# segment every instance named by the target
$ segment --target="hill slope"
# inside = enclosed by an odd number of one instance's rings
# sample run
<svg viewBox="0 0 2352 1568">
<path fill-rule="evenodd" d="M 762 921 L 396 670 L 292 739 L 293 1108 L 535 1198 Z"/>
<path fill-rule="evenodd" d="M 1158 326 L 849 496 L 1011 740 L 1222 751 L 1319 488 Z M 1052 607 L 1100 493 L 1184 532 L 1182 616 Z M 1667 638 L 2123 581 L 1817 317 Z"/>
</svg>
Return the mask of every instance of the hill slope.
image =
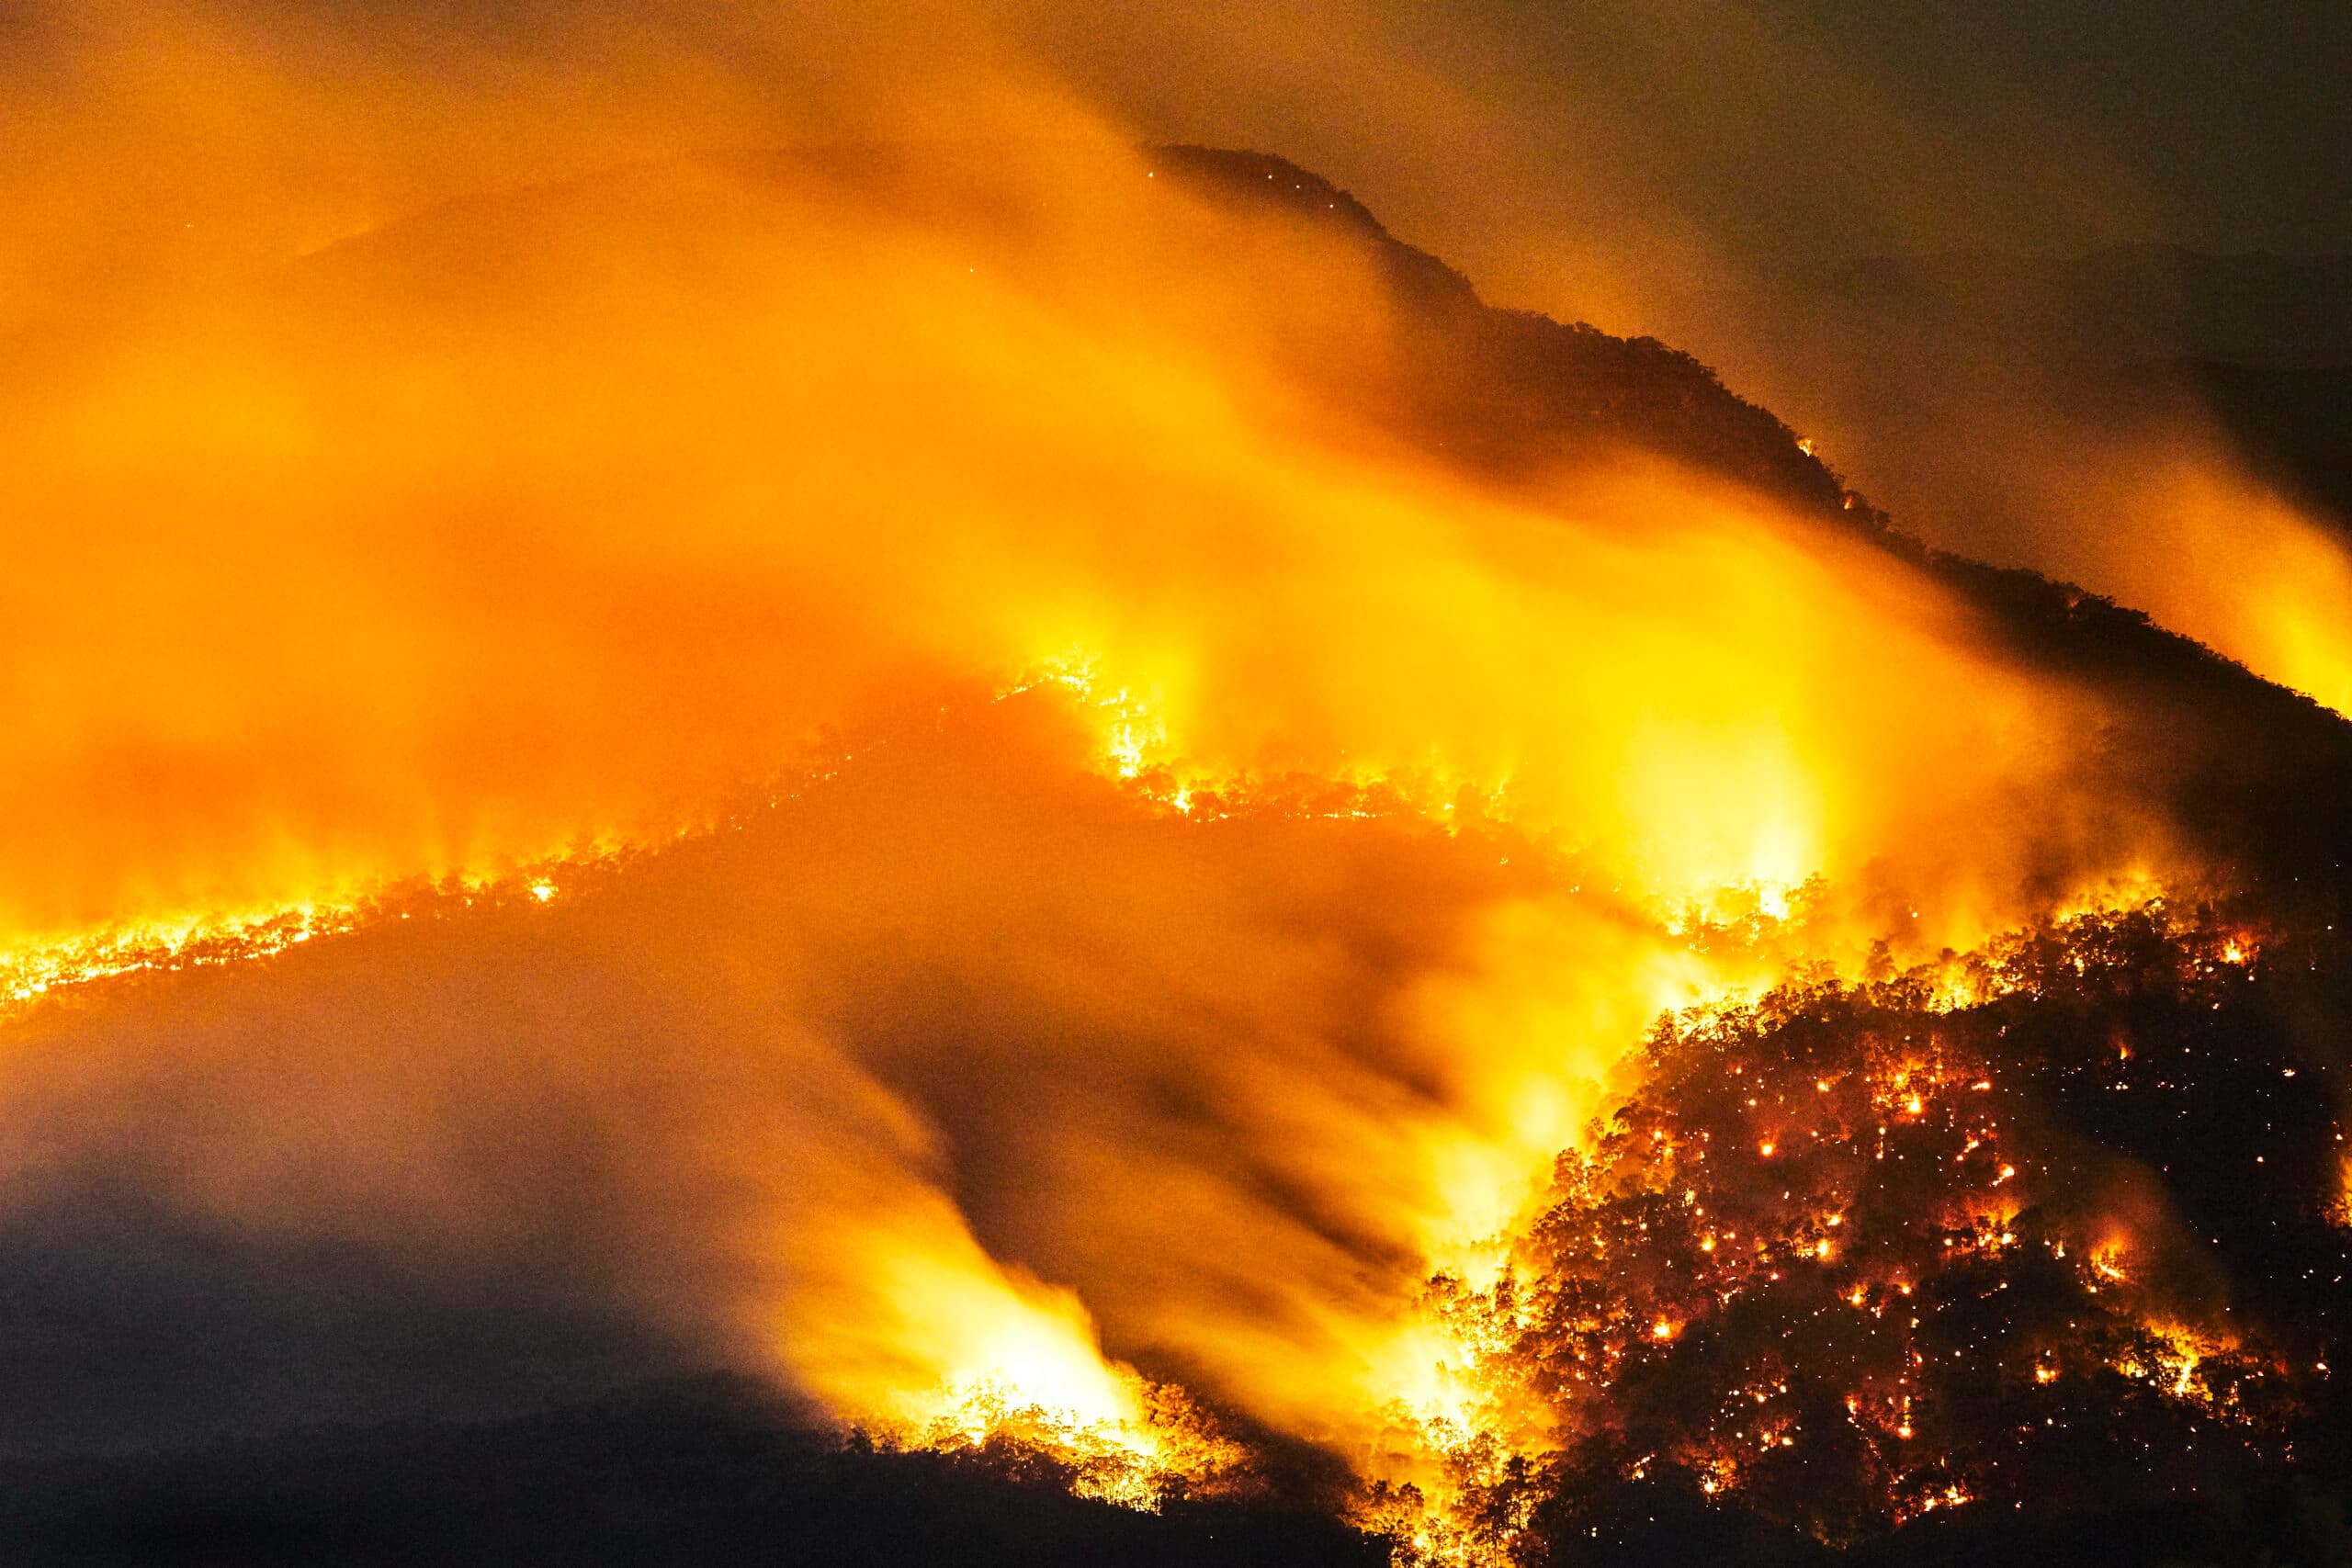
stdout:
<svg viewBox="0 0 2352 1568">
<path fill-rule="evenodd" d="M 1263 1344 L 1275 1382 L 1345 1303 L 1404 1289 L 1577 1440 L 1507 1455 L 1455 1431 L 1432 1464 L 1462 1495 L 1465 1562 L 2015 1561 L 2098 1539 L 2153 1563 L 2185 1540 L 2216 1555 L 2341 1551 L 2347 1413 L 2321 1363 L 2344 1352 L 2343 1022 L 2352 1017 L 2352 724 L 2095 595 L 1923 548 L 1690 354 L 1482 304 L 1470 284 L 1317 176 L 1261 154 L 1153 148 L 1145 195 L 910 176 L 905 156 L 869 149 L 724 157 L 445 207 L 303 260 L 272 284 L 289 318 L 399 302 L 386 336 L 433 345 L 555 340 L 616 322 L 616 364 L 711 276 L 775 308 L 776 365 L 833 329 L 779 257 L 829 243 L 835 203 L 910 285 L 849 334 L 838 384 L 716 383 L 748 451 L 872 422 L 891 434 L 872 464 L 947 520 L 908 539 L 827 517 L 816 568 L 888 566 L 876 619 L 896 630 L 1023 586 L 956 552 L 1005 436 L 1093 428 L 1047 395 L 899 408 L 855 373 L 892 348 L 969 357 L 1167 339 L 1247 362 L 1248 375 L 1085 383 L 1207 411 L 1163 451 L 1064 448 L 1034 493 L 1084 492 L 1130 545 L 1166 519 L 1113 470 L 1254 469 L 1209 437 L 1261 425 L 1435 489 L 1428 534 L 1487 496 L 1523 502 L 1630 462 L 1702 479 L 1659 505 L 1722 492 L 1868 573 L 1818 575 L 1755 635 L 1946 601 L 2003 670 L 2069 696 L 2076 790 L 2048 809 L 2138 810 L 2211 885 L 1896 961 L 1883 943 L 1844 978 L 1805 961 L 1834 921 L 1811 888 L 1729 917 L 1644 910 L 1600 863 L 1461 791 L 1440 805 L 1344 773 L 1182 781 L 1161 766 L 1152 716 L 1070 667 L 984 691 L 910 660 L 857 672 L 903 709 L 684 835 L 504 884 L 412 888 L 356 910 L 345 931 L 222 963 L 176 949 L 7 1019 L 18 1075 L 1 1147 L 66 1197 L 0 1224 L 0 1338 L 17 1366 L 0 1540 L 26 1562 L 480 1561 L 1363 1562 L 1413 1547 L 1419 1492 L 1354 1497 L 1330 1449 L 1245 1408 L 1229 1370 Z M 1172 1488 L 1156 1515 L 1070 1499 L 1054 1459 L 1003 1442 L 945 1457 L 843 1446 L 741 1386 L 613 1398 L 612 1388 L 792 1346 L 775 1278 L 798 1270 L 842 1292 L 900 1266 L 930 1302 L 966 1303 L 941 1255 L 1061 1327 L 1089 1319 L 1038 1281 L 1084 1279 L 1109 1352 L 1206 1399 L 1266 1459 L 1253 1489 Z M 1611 1095 L 1494 1283 L 1424 1269 L 1406 1225 L 1424 1152 L 1396 1132 L 1541 1101 L 1569 1038 L 1459 1003 L 1500 950 L 1523 985 L 1639 970 L 1670 954 L 1783 973 L 1761 998 L 1661 1020 L 1634 1074 L 1577 1065 Z M 1366 499 L 1302 460 L 1261 492 L 1340 514 L 1303 568 L 1238 526 L 1218 566 L 1322 600 Z M 594 564 L 628 566 L 683 513 L 590 452 L 567 506 L 643 510 Z M 568 580 L 620 648 L 668 651 L 659 572 Z M 1845 718 L 1862 749 L 1966 715 L 1980 693 L 1928 687 Z M 493 602 L 478 647 L 561 683 L 570 652 Z M 1109 549 L 1044 510 L 1005 531 L 1033 571 Z M 761 669 L 781 693 L 859 632 L 847 612 Z M 1518 1029 L 1539 1036 L 1526 1079 L 1464 1083 L 1461 1063 Z M 984 269 L 1054 306 L 971 327 L 961 312 Z M 718 531 L 743 519 L 752 566 L 774 495 L 717 475 Z M 740 323 L 724 318 L 662 372 L 688 388 Z M 940 1254 L 861 1254 L 947 1215 Z M 1407 555 L 1351 604 L 1413 601 Z M 1175 556 L 1148 556 L 1136 604 L 1159 613 Z M 908 613 L 889 594 L 934 569 L 953 592 Z M 484 442 L 483 469 L 544 434 L 521 419 Z M 510 525 L 495 485 L 461 519 L 493 540 Z M 747 645 L 796 628 L 752 597 Z M 2076 867 L 2053 853 L 2035 891 L 2058 905 Z M 1545 579 L 1544 615 L 1607 604 Z M 698 453 L 691 414 L 643 445 Z M 1439 717 L 1494 696 L 1432 682 Z M 1690 583 L 1639 580 L 1644 601 L 1676 605 Z M 1453 1004 L 1469 1036 L 1420 1038 Z M 718 211 L 762 243 L 700 227 Z"/>
</svg>

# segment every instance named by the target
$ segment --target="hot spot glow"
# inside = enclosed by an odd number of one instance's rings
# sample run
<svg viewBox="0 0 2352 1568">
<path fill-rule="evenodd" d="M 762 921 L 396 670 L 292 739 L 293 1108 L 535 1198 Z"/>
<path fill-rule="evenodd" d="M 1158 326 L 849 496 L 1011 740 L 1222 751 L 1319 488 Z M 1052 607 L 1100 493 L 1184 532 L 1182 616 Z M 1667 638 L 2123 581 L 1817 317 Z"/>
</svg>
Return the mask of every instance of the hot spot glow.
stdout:
<svg viewBox="0 0 2352 1568">
<path fill-rule="evenodd" d="M 1670 1174 L 1620 1236 L 1540 1231 L 1562 1168 L 1685 1032 L 1731 1032 L 1781 976 L 1902 973 L 1885 1006 L 1950 1018 L 2035 984 L 2030 956 L 1958 950 L 2143 863 L 2138 797 L 2109 773 L 2086 692 L 2027 669 L 1928 572 L 1796 504 L 1626 446 L 1497 480 L 1392 408 L 1426 380 L 1408 356 L 1429 331 L 1361 230 L 1176 189 L 1115 136 L 1076 127 L 1041 162 L 938 152 L 689 161 L 429 213 L 165 310 L 91 311 L 104 343 L 28 364 L 0 418 L 0 511 L 40 521 L 12 561 L 0 910 L 24 1058 L 0 1132 L 130 1146 L 222 1232 L 391 1240 L 400 1257 L 510 1258 L 554 1236 L 616 1267 L 615 1313 L 786 1382 L 849 1428 L 937 1448 L 1027 1447 L 1069 1465 L 1082 1490 L 1139 1507 L 1248 1464 L 1207 1410 L 1352 1466 L 1365 1518 L 1430 1562 L 1503 1562 L 1547 1462 L 1623 1367 L 1699 1353 L 1726 1299 L 1807 1282 L 1846 1331 L 1909 1314 L 1845 1181 L 1903 1139 L 1973 1180 L 1995 1168 L 1988 1079 L 1923 1036 L 1767 1088 L 1751 1062 L 1732 1120 L 1657 1131 L 1628 1164 Z M 1607 1343 L 1543 1382 L 1530 1376 L 1537 1234 L 1561 1256 L 1609 1259 L 1674 1243 L 1688 1299 L 1635 1303 L 1616 1276 L 1587 1303 Z M 1811 1454 L 1781 1378 L 1727 1390 L 1729 1437 L 1679 1460 L 1735 1494 L 1759 1455 Z M 1999 1259 L 2018 1210 L 1977 1206 L 1899 1262 Z M 1870 1441 L 1913 1435 L 1907 1369 L 1875 1378 L 1852 1410 Z M 2181 1393 L 2208 1353 L 2182 1341 L 2147 1362 Z M 92 1025 L 53 995 L 92 982 Z"/>
</svg>

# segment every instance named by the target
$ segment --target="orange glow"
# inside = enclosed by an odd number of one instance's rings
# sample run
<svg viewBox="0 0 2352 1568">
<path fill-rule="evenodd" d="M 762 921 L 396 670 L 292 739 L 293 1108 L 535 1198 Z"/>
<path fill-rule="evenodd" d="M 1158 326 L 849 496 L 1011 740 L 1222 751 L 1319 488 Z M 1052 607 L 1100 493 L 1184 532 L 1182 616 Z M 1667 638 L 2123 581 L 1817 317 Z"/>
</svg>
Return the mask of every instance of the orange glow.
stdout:
<svg viewBox="0 0 2352 1568">
<path fill-rule="evenodd" d="M 56 307 L 0 395 L 0 511 L 15 519 L 0 671 L 12 694 L 0 786 L 0 971 L 18 1065 L 0 1124 L 14 1202 L 51 1177 L 20 1149 L 85 1139 L 96 1163 L 135 1148 L 192 1213 L 275 1235 L 387 1238 L 405 1259 L 503 1258 L 560 1220 L 596 1229 L 583 1253 L 638 1260 L 612 1294 L 662 1334 L 789 1385 L 844 1426 L 947 1449 L 1009 1436 L 1074 1466 L 1081 1491 L 1138 1507 L 1248 1464 L 1202 1411 L 1217 1407 L 1425 1500 L 1407 1537 L 1441 1561 L 1478 1466 L 1541 1460 L 1564 1434 L 1446 1292 L 1493 1290 L 1555 1167 L 1609 1105 L 1659 1015 L 1748 993 L 1795 957 L 1860 970 L 1892 908 L 1908 962 L 2163 860 L 2163 832 L 2098 770 L 2092 700 L 1984 641 L 1975 615 L 1903 558 L 1724 479 L 1617 450 L 1499 481 L 1333 392 L 1329 380 L 1411 383 L 1412 324 L 1354 232 L 1185 194 L 1110 128 L 1010 84 L 1013 123 L 1053 139 L 1034 162 L 927 149 L 645 164 L 574 148 L 575 181 L 435 209 L 433 182 L 352 177 L 346 201 L 271 215 L 250 262 Z M 1758 1154 L 1794 1179 L 1812 1156 L 1788 1110 L 1763 1105 Z M 2324 685 L 2325 634 L 2293 623 L 2278 655 Z M 499 147 L 556 133 L 518 112 Z M 594 1158 L 544 1131 L 560 1105 Z M 1853 1231 L 1815 1260 L 1866 1257 Z"/>
<path fill-rule="evenodd" d="M 2352 555 L 2333 530 L 2244 469 L 2216 434 L 2193 429 L 2171 432 L 2162 451 L 2114 453 L 2097 474 L 2078 474 L 2066 490 L 2109 522 L 2095 527 L 2051 530 L 2048 569 L 2150 613 L 2159 622 L 2336 711 L 2352 713 Z M 2119 517 L 2132 520 L 2127 530 L 2112 525 Z"/>
</svg>

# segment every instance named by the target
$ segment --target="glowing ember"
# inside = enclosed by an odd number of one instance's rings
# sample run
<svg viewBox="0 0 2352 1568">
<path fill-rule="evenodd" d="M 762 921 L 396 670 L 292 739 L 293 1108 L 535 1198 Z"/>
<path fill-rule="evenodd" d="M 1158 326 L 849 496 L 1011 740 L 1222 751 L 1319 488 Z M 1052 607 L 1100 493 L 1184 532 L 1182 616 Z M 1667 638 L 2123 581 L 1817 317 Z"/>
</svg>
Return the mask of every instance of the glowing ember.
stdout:
<svg viewBox="0 0 2352 1568">
<path fill-rule="evenodd" d="M 2100 644 L 2025 652 L 2095 621 L 2075 595 L 2045 626 L 1879 526 L 1789 432 L 1676 355 L 1485 307 L 1299 178 L 1216 198 L 1105 130 L 1057 122 L 1047 165 L 933 150 L 703 160 L 535 193 L 522 216 L 434 211 L 251 284 L 198 267 L 150 300 L 132 268 L 56 331 L 104 339 L 89 360 L 12 330 L 0 502 L 28 523 L 12 559 L 12 858 L 0 857 L 10 1079 L 0 1143 L 27 1214 L 87 1168 L 209 1236 L 334 1253 L 383 1244 L 386 1273 L 514 1279 L 774 1381 L 849 1438 L 1007 1463 L 1129 1509 L 1293 1484 L 1430 1568 L 1521 1568 L 1634 1484 L 1849 1546 L 1931 1512 L 2014 1510 L 2086 1471 L 2156 1495 L 2308 1454 L 2335 1318 L 2307 1310 L 2352 1218 L 2352 1168 L 2309 1136 L 2341 1103 L 2324 917 L 2258 919 L 2216 891 L 2165 759 L 2135 756 Z M 2300 1269 L 2256 1276 L 2216 1213 L 2242 1189 Z M 2320 690 L 2343 638 L 2230 627 Z M 2242 1082 L 2254 1019 L 2291 1018 L 2307 1039 Z M 2229 1168 L 2195 1167 L 2177 1122 L 2230 1118 Z"/>
</svg>

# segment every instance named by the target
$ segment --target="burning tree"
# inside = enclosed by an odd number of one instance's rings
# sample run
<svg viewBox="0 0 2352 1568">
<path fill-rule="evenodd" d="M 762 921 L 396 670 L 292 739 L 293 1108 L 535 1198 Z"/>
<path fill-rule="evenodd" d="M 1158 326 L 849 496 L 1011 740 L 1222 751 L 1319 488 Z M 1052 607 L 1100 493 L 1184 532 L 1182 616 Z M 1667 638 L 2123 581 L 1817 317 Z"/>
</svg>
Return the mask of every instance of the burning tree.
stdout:
<svg viewBox="0 0 2352 1568">
<path fill-rule="evenodd" d="M 2165 1120 L 2188 1120 L 2198 1096 L 2231 1092 L 2240 1111 L 2264 1104 L 2245 1084 L 2296 1079 L 2274 1056 L 2199 1048 L 2263 1002 L 2253 937 L 2151 908 L 2062 922 L 1905 973 L 1850 984 L 1822 966 L 1798 971 L 1760 998 L 1663 1018 L 1650 1035 L 1643 1086 L 1557 1168 L 1555 1191 L 1504 1280 L 1483 1293 L 1441 1279 L 1434 1297 L 1474 1337 L 1507 1344 L 1488 1367 L 1560 1410 L 1568 1437 L 1550 1470 L 1551 1495 L 1514 1557 L 1606 1547 L 1614 1501 L 1628 1486 L 1847 1547 L 1938 1509 L 2030 1514 L 2149 1501 L 2253 1483 L 2292 1457 L 2320 1461 L 2329 1402 L 2323 1322 L 2270 1291 L 2259 1314 L 2234 1301 L 2222 1262 L 2244 1238 L 2193 1235 L 2168 1188 L 2165 1146 L 2091 1118 L 2078 1102 L 2138 1099 Z M 2295 1201 L 2314 1215 L 2334 1197 L 2321 1183 Z M 2269 1164 L 2258 1143 L 2231 1151 L 2258 1171 Z"/>
</svg>

